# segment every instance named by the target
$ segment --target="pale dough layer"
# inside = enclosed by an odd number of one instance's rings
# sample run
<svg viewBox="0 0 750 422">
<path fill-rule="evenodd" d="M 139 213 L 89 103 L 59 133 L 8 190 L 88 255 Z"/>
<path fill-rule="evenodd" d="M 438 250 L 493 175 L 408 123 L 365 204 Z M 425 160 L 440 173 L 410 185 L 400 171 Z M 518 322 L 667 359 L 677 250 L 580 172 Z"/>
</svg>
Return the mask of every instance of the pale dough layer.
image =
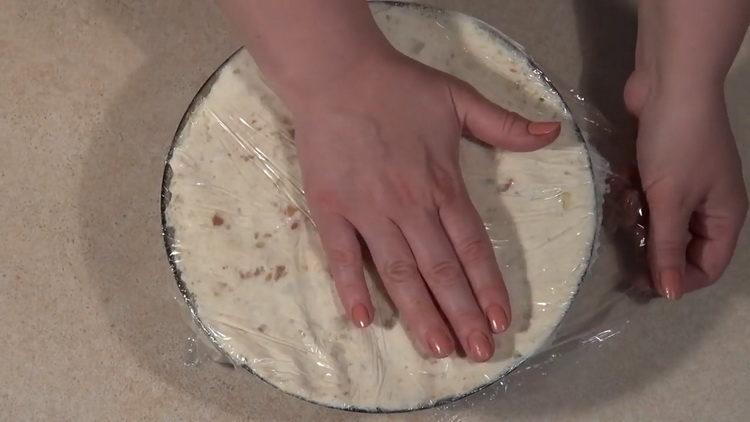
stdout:
<svg viewBox="0 0 750 422">
<path fill-rule="evenodd" d="M 181 134 L 170 163 L 173 173 L 169 187 L 171 199 L 166 211 L 167 225 L 174 229 L 176 265 L 187 288 L 194 296 L 199 316 L 221 346 L 235 359 L 278 388 L 316 402 L 338 407 L 395 410 L 419 407 L 468 392 L 498 378 L 540 348 L 561 319 L 588 264 L 596 224 L 594 188 L 587 153 L 562 102 L 518 52 L 464 16 L 456 14 L 434 14 L 415 8 L 376 6 L 375 12 L 378 23 L 396 48 L 425 63 L 466 80 L 498 104 L 535 120 L 563 120 L 563 134 L 550 148 L 524 154 L 490 150 L 464 140 L 461 146 L 462 169 L 473 201 L 485 221 L 511 295 L 514 321 L 508 333 L 496 337 L 497 353 L 490 362 L 479 364 L 454 356 L 441 360 L 426 360 L 417 354 L 380 288 L 368 277 L 377 312 L 374 325 L 362 331 L 346 321 L 326 268 L 319 242 L 306 213 L 289 114 L 263 82 L 250 56 L 242 51 L 225 66 L 206 98 L 196 108 Z"/>
</svg>

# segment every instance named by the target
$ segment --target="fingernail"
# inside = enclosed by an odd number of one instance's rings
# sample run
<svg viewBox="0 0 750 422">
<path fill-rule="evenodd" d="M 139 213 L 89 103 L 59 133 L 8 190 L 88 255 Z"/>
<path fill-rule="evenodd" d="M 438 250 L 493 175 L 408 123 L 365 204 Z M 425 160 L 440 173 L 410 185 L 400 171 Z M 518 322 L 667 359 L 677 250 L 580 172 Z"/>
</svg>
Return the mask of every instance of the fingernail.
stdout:
<svg viewBox="0 0 750 422">
<path fill-rule="evenodd" d="M 500 333 L 506 331 L 508 327 L 508 321 L 506 313 L 502 307 L 498 305 L 492 305 L 487 308 L 486 313 L 487 318 L 490 323 L 490 326 L 493 333 Z"/>
<path fill-rule="evenodd" d="M 676 270 L 672 269 L 663 270 L 660 274 L 660 283 L 665 295 L 667 299 L 672 300 L 678 300 L 682 296 L 682 292 L 680 288 L 680 273 Z"/>
<path fill-rule="evenodd" d="M 470 352 L 476 361 L 483 362 L 489 359 L 492 353 L 492 346 L 486 334 L 479 331 L 476 331 L 468 336 L 468 343 Z"/>
<path fill-rule="evenodd" d="M 441 330 L 436 330 L 428 335 L 427 342 L 434 356 L 438 358 L 443 358 L 448 356 L 452 351 L 452 342 Z"/>
<path fill-rule="evenodd" d="M 529 134 L 537 136 L 547 135 L 554 132 L 560 128 L 560 122 L 530 122 L 527 127 Z"/>
<path fill-rule="evenodd" d="M 361 328 L 365 328 L 371 322 L 368 308 L 361 304 L 357 304 L 352 308 L 351 313 L 351 317 L 354 323 Z"/>
</svg>

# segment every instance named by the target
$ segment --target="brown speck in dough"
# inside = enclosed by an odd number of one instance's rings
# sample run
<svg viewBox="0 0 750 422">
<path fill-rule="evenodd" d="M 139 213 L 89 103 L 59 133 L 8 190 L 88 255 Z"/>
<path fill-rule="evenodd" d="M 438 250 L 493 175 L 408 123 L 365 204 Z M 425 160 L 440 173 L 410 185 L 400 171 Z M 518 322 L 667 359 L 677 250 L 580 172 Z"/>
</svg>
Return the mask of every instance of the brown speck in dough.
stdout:
<svg viewBox="0 0 750 422">
<path fill-rule="evenodd" d="M 288 131 L 289 135 L 289 136 L 293 141 L 295 138 L 296 132 L 294 128 L 293 128 Z"/>
<path fill-rule="evenodd" d="M 498 192 L 506 192 L 510 189 L 514 182 L 512 178 L 511 177 L 508 181 L 498 187 Z"/>
<path fill-rule="evenodd" d="M 267 281 L 271 281 L 272 277 L 273 277 L 273 273 L 271 272 L 270 272 L 266 274 L 265 279 Z"/>
<path fill-rule="evenodd" d="M 286 216 L 291 217 L 293 216 L 299 211 L 298 208 L 293 205 L 288 205 L 283 211 Z"/>
<path fill-rule="evenodd" d="M 214 289 L 213 294 L 216 297 L 220 296 L 220 292 L 219 292 L 215 290 Z"/>
<path fill-rule="evenodd" d="M 261 241 L 259 241 L 255 243 L 255 246 L 258 248 L 263 248 L 265 246 L 265 242 Z"/>
<path fill-rule="evenodd" d="M 572 174 L 568 171 L 566 170 L 562 173 L 565 175 L 569 175 Z"/>
<path fill-rule="evenodd" d="M 220 226 L 224 223 L 224 219 L 216 213 L 215 213 L 213 217 L 212 218 L 212 222 L 214 226 Z"/>
<path fill-rule="evenodd" d="M 276 265 L 274 273 L 273 278 L 274 282 L 278 280 L 287 274 L 286 268 L 285 265 Z"/>
<path fill-rule="evenodd" d="M 265 239 L 272 237 L 272 234 L 270 233 L 264 233 L 263 236 L 263 238 L 267 238 Z"/>
<path fill-rule="evenodd" d="M 229 267 L 226 265 L 225 265 L 221 267 L 223 268 L 221 269 L 225 270 Z"/>
<path fill-rule="evenodd" d="M 220 289 L 226 289 L 228 286 L 229 285 L 225 282 L 217 282 L 217 286 L 218 285 Z"/>
<path fill-rule="evenodd" d="M 254 239 L 258 239 L 260 234 L 258 233 L 260 232 L 255 232 L 254 235 Z"/>
<path fill-rule="evenodd" d="M 227 152 L 227 156 L 231 158 L 232 156 L 233 155 L 229 152 Z"/>
<path fill-rule="evenodd" d="M 291 229 L 293 230 L 297 229 L 299 225 L 298 222 L 293 222 L 291 225 Z"/>
<path fill-rule="evenodd" d="M 509 69 L 511 73 L 518 73 L 516 69 L 515 68 L 511 68 Z"/>
<path fill-rule="evenodd" d="M 449 57 L 451 58 L 449 59 L 454 59 L 455 57 L 455 53 L 453 52 L 451 52 Z"/>
<path fill-rule="evenodd" d="M 241 72 L 239 68 L 234 68 L 233 70 L 233 74 L 240 74 Z"/>
<path fill-rule="evenodd" d="M 242 155 L 241 158 L 246 162 L 250 161 L 250 160 L 255 158 L 254 155 L 249 154 L 247 155 Z"/>
<path fill-rule="evenodd" d="M 543 102 L 546 100 L 542 97 L 539 97 L 539 102 Z"/>
<path fill-rule="evenodd" d="M 251 277 L 256 277 L 262 274 L 265 270 L 266 269 L 263 266 L 257 267 L 253 270 L 244 271 L 240 270 L 239 269 L 239 274 L 241 279 L 247 279 Z"/>
<path fill-rule="evenodd" d="M 566 191 L 560 195 L 560 201 L 564 210 L 566 210 L 570 209 L 572 200 L 572 195 L 570 192 Z"/>
<path fill-rule="evenodd" d="M 257 327 L 257 331 L 259 331 L 261 333 L 265 333 L 267 329 L 267 325 L 263 324 L 262 324 Z"/>
<path fill-rule="evenodd" d="M 292 125 L 292 123 L 291 119 L 287 116 L 282 116 L 280 120 L 280 122 L 284 125 L 288 126 Z"/>
</svg>

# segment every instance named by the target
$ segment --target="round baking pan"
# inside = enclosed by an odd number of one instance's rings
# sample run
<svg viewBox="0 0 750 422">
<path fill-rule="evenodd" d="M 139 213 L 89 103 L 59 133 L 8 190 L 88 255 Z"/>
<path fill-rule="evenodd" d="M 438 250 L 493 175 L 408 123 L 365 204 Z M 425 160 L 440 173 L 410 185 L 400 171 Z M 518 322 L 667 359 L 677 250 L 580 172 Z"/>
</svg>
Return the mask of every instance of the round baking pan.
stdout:
<svg viewBox="0 0 750 422">
<path fill-rule="evenodd" d="M 243 49 L 239 49 L 223 62 L 206 81 L 194 97 L 182 118 L 171 143 L 166 159 L 161 188 L 161 216 L 163 231 L 163 238 L 170 266 L 181 294 L 196 326 L 208 338 L 212 345 L 237 366 L 240 366 L 275 388 L 279 388 L 261 377 L 246 364 L 240 364 L 227 353 L 218 340 L 215 332 L 202 321 L 198 304 L 182 278 L 177 264 L 179 254 L 174 250 L 175 238 L 174 228 L 167 224 L 166 211 L 171 199 L 170 185 L 172 174 L 170 163 L 175 147 L 184 128 L 190 122 L 194 109 L 208 95 L 224 67 Z M 336 407 L 326 403 L 318 402 L 284 391 L 291 396 L 326 407 L 350 411 L 368 413 L 399 413 L 430 408 L 454 402 L 496 383 L 516 369 L 539 351 L 527 357 L 492 380 L 474 389 L 459 395 L 439 400 L 432 403 L 425 403 L 412 408 L 393 410 L 389 409 L 346 407 Z M 478 27 L 490 34 L 499 42 L 526 59 L 528 66 L 539 74 L 550 90 L 558 96 L 566 112 L 570 113 L 570 109 L 558 91 L 537 65 L 518 44 L 497 29 L 478 19 L 470 17 Z M 441 14 L 447 11 L 419 4 L 390 1 L 369 1 L 373 4 L 388 7 L 400 7 L 417 8 L 430 14 Z M 560 321 L 551 333 L 550 338 L 554 337 L 556 332 L 564 321 L 567 313 L 577 296 L 583 281 L 588 275 L 589 267 L 582 275 L 574 293 Z M 593 243 L 587 260 L 590 268 L 590 260 L 599 235 L 600 228 L 596 226 Z M 580 140 L 586 145 L 587 151 L 591 148 L 585 141 L 573 116 L 573 125 Z M 600 213 L 598 204 L 594 212 Z"/>
</svg>

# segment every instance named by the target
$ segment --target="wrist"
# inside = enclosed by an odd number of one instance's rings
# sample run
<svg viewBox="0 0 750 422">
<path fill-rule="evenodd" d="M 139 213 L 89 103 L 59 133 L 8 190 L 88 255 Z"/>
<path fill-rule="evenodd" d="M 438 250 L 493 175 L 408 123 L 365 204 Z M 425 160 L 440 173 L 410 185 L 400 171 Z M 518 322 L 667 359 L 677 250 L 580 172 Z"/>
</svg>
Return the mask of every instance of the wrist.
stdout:
<svg viewBox="0 0 750 422">
<path fill-rule="evenodd" d="M 724 75 L 704 75 L 697 73 L 691 73 L 688 67 L 687 71 L 673 70 L 667 70 L 641 67 L 635 69 L 630 76 L 625 86 L 624 97 L 627 108 L 637 116 L 647 103 L 657 101 L 666 101 L 673 104 L 689 103 L 697 100 L 703 102 L 717 100 L 723 101 L 724 95 Z"/>
<path fill-rule="evenodd" d="M 323 49 L 309 59 L 299 60 L 296 55 L 290 54 L 289 60 L 283 60 L 261 67 L 266 80 L 274 90 L 290 108 L 295 109 L 297 105 L 309 102 L 342 85 L 356 80 L 357 76 L 365 74 L 379 63 L 393 59 L 400 54 L 386 41 L 376 40 L 355 42 L 344 48 L 339 48 L 332 50 Z"/>
</svg>

